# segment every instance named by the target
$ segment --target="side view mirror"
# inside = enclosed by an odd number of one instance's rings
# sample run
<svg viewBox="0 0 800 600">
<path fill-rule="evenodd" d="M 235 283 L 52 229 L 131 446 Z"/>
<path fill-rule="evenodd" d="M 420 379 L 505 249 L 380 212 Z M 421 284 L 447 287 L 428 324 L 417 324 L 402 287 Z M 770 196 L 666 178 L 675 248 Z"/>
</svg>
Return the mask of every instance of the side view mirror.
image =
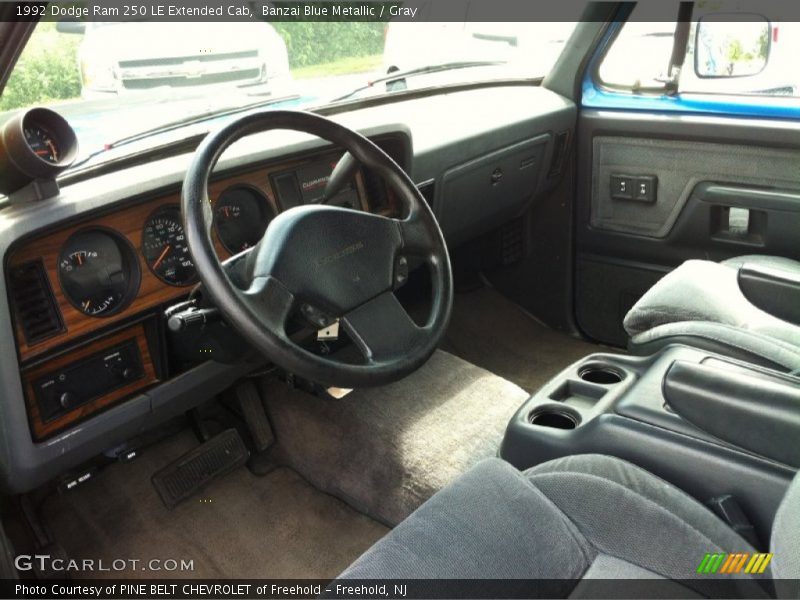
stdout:
<svg viewBox="0 0 800 600">
<path fill-rule="evenodd" d="M 725 78 L 753 76 L 761 72 L 767 64 L 771 47 L 772 29 L 770 22 L 764 17 L 756 14 L 731 14 L 717 13 L 704 16 L 696 25 L 694 65 L 696 75 L 701 78 Z"/>
<path fill-rule="evenodd" d="M 59 33 L 72 34 L 81 34 L 85 33 L 86 24 L 80 21 L 70 20 L 64 20 L 56 22 L 56 29 Z"/>
</svg>

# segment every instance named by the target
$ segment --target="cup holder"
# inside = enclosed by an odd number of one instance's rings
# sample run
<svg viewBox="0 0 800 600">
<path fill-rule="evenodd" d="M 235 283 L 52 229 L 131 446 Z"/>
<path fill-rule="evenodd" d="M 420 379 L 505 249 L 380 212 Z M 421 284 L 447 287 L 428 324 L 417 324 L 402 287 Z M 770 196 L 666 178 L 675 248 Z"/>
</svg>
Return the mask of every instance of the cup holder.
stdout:
<svg viewBox="0 0 800 600">
<path fill-rule="evenodd" d="M 580 416 L 575 412 L 558 407 L 547 406 L 533 410 L 529 416 L 529 422 L 534 425 L 565 430 L 571 430 L 576 428 L 580 421 Z"/>
<path fill-rule="evenodd" d="M 578 374 L 582 380 L 592 383 L 604 385 L 611 385 L 621 382 L 625 377 L 625 373 L 617 368 L 602 364 L 589 364 L 580 368 Z"/>
</svg>

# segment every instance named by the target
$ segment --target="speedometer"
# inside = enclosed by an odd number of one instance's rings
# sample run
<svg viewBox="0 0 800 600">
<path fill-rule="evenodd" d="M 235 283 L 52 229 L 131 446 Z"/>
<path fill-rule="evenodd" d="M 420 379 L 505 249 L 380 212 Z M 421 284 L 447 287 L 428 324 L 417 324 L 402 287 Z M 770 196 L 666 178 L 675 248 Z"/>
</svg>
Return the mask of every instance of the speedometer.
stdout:
<svg viewBox="0 0 800 600">
<path fill-rule="evenodd" d="M 186 286 L 195 283 L 197 279 L 196 272 L 189 250 L 181 220 L 180 210 L 177 205 L 167 205 L 159 208 L 148 218 L 145 224 L 142 236 L 142 249 L 147 265 L 156 276 L 167 284 L 177 286 Z"/>
</svg>

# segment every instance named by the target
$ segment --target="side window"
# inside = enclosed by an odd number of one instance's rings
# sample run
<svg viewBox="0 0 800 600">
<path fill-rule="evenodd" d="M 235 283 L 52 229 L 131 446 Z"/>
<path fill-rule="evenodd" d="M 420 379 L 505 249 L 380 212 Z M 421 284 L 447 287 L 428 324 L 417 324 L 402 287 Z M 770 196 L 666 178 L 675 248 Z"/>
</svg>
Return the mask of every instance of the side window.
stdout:
<svg viewBox="0 0 800 600">
<path fill-rule="evenodd" d="M 797 67 L 797 58 L 800 54 L 800 23 L 772 20 L 766 15 L 742 12 L 724 12 L 720 9 L 705 8 L 707 4 L 697 3 L 693 12 L 683 65 L 674 81 L 670 75 L 670 64 L 678 26 L 676 22 L 677 12 L 644 15 L 637 7 L 612 42 L 597 68 L 596 77 L 600 85 L 611 91 L 633 94 L 661 95 L 677 91 L 681 96 L 708 95 L 776 97 L 800 97 L 800 71 Z M 648 17 L 655 17 L 662 20 L 642 20 Z"/>
<path fill-rule="evenodd" d="M 661 21 L 628 21 L 624 25 L 599 66 L 598 75 L 601 83 L 609 88 L 636 92 L 649 90 L 657 92 L 663 90 L 672 50 L 676 26 L 675 22 Z"/>
</svg>

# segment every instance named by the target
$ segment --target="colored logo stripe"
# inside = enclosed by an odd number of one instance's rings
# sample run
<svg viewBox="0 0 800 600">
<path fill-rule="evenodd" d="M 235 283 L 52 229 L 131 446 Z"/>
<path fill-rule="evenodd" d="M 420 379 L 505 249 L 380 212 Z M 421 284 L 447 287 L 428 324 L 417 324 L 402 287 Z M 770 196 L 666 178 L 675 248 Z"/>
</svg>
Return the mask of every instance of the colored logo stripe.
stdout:
<svg viewBox="0 0 800 600">
<path fill-rule="evenodd" d="M 760 574 L 764 573 L 772 558 L 773 554 L 769 553 L 758 553 L 752 554 L 745 552 L 743 553 L 706 553 L 703 558 L 696 571 L 698 574 L 736 574 L 741 573 L 744 567 L 744 573 L 751 574 Z"/>
<path fill-rule="evenodd" d="M 745 573 L 754 573 L 759 574 L 764 573 L 774 554 L 770 553 L 768 554 L 754 554 L 752 558 L 745 569 Z"/>
<path fill-rule="evenodd" d="M 707 574 L 716 573 L 726 556 L 726 554 L 722 553 L 713 554 L 707 553 L 701 562 L 697 570 L 697 573 L 705 573 Z"/>
</svg>

